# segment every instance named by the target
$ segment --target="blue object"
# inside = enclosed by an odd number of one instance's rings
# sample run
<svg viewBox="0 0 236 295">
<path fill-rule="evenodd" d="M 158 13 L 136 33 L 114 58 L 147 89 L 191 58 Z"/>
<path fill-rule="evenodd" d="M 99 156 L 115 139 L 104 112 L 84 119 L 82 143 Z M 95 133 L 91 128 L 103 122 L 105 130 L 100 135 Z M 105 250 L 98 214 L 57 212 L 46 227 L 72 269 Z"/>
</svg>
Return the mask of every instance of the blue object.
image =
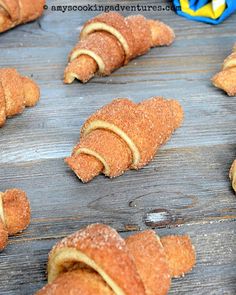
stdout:
<svg viewBox="0 0 236 295">
<path fill-rule="evenodd" d="M 185 17 L 192 20 L 204 22 L 212 24 L 218 24 L 225 20 L 229 16 L 236 11 L 236 0 L 173 0 L 176 11 L 177 14 Z"/>
</svg>

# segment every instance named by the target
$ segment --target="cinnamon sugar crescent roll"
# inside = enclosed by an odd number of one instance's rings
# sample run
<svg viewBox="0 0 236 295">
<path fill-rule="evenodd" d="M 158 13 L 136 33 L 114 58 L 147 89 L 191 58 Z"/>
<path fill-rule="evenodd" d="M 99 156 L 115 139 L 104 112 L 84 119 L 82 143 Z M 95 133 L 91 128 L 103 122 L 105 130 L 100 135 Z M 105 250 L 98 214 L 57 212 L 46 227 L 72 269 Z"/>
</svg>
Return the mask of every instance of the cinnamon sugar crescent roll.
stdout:
<svg viewBox="0 0 236 295">
<path fill-rule="evenodd" d="M 183 118 L 183 111 L 179 103 L 174 100 L 166 100 L 159 97 L 155 97 L 137 104 L 127 99 L 117 99 L 106 105 L 92 115 L 85 123 L 82 128 L 80 142 L 75 147 L 71 156 L 65 160 L 79 178 L 84 182 L 88 182 L 98 174 L 103 173 L 107 176 L 111 177 L 115 177 L 120 175 L 129 169 L 140 169 L 151 161 L 160 146 L 166 142 L 174 131 L 181 125 Z"/>
<path fill-rule="evenodd" d="M 0 33 L 10 29 L 20 24 L 26 23 L 36 19 L 41 16 L 43 12 L 43 8 L 45 4 L 45 0 L 0 0 Z"/>
<path fill-rule="evenodd" d="M 22 231 L 27 228 L 30 222 L 30 207 L 29 202 L 26 195 L 22 190 L 16 189 L 11 189 L 4 192 L 4 193 L 0 192 L 0 251 L 6 247 L 8 239 L 8 235 L 13 235 Z"/>
<path fill-rule="evenodd" d="M 172 272 L 174 269 L 174 274 L 180 270 L 182 274 L 190 270 L 195 265 L 195 252 L 190 240 L 187 236 L 168 236 L 160 239 L 153 230 L 148 230 L 130 236 L 125 241 L 120 237 L 116 231 L 107 226 L 100 224 L 93 224 L 64 239 L 55 246 L 49 254 L 48 275 L 48 279 L 49 283 L 36 294 L 39 295 L 62 295 L 66 294 L 91 295 L 97 294 L 110 295 L 145 294 L 146 295 L 166 295 L 170 286 Z M 194 259 L 186 259 L 186 257 L 194 257 Z"/>
<path fill-rule="evenodd" d="M 35 105 L 38 101 L 40 96 L 40 92 L 39 88 L 36 83 L 27 77 L 21 76 L 15 69 L 7 68 L 2 68 L 0 71 L 0 128 L 5 124 L 7 118 L 22 113 L 26 107 L 30 107 Z"/>
<path fill-rule="evenodd" d="M 235 43 L 233 50 L 233 51 L 224 61 L 223 66 L 221 71 L 215 75 L 212 79 L 213 85 L 225 91 L 228 95 L 229 96 L 236 96 L 236 45 Z"/>
<path fill-rule="evenodd" d="M 131 295 L 135 294 L 140 295 L 144 295 L 145 293 L 143 284 L 137 272 L 132 258 L 129 253 L 124 240 L 119 235 L 116 231 L 108 226 L 100 224 L 93 224 L 64 239 L 55 246 L 49 254 L 48 269 L 48 282 L 51 283 L 60 275 L 66 272 L 75 270 L 76 269 L 84 269 L 88 268 L 96 271 L 113 291 L 116 295 Z"/>
<path fill-rule="evenodd" d="M 175 37 L 173 30 L 162 22 L 146 19 L 144 16 L 140 15 L 125 17 L 116 12 L 110 12 L 101 14 L 90 20 L 83 26 L 80 36 L 80 40 L 71 53 L 69 57 L 69 64 L 65 70 L 64 81 L 66 83 L 72 83 L 75 78 L 84 83 L 91 79 L 95 73 L 103 76 L 110 75 L 112 71 L 126 64 L 132 59 L 147 52 L 151 47 L 169 45 L 172 43 Z"/>
</svg>

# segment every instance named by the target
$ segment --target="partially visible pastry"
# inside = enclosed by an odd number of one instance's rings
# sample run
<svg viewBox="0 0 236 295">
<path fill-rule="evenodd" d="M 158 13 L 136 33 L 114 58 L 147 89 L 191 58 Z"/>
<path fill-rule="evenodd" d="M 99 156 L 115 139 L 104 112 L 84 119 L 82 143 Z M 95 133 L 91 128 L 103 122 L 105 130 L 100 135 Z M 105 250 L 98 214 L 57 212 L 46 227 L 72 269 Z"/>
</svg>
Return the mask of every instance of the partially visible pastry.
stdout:
<svg viewBox="0 0 236 295">
<path fill-rule="evenodd" d="M 20 232 L 27 228 L 30 222 L 30 205 L 25 192 L 21 190 L 17 189 L 11 189 L 4 192 L 0 192 L 0 252 L 7 246 L 8 236 L 10 236 Z"/>
<path fill-rule="evenodd" d="M 46 2 L 45 0 L 0 0 L 0 33 L 8 30 L 20 24 L 26 23 L 32 21 L 36 19 L 42 15 L 44 6 Z"/>
<path fill-rule="evenodd" d="M 65 295 L 69 294 L 74 295 L 115 295 L 115 294 L 98 273 L 89 269 L 77 269 L 73 271 L 67 272 L 60 275 L 52 282 L 47 285 L 35 294 L 39 295 Z"/>
<path fill-rule="evenodd" d="M 232 185 L 233 188 L 236 193 L 236 158 L 232 164 L 232 165 L 230 169 L 229 175 Z"/>
<path fill-rule="evenodd" d="M 16 69 L 8 68 L 2 68 L 0 71 L 0 128 L 5 124 L 7 118 L 22 113 L 26 107 L 31 107 L 35 105 L 38 101 L 40 97 L 40 90 L 38 86 L 34 81 L 27 77 L 24 77 L 19 74 Z"/>
<path fill-rule="evenodd" d="M 171 278 L 179 277 L 191 271 L 196 262 L 196 256 L 194 247 L 192 244 L 189 236 L 177 236 L 173 235 L 160 238 L 158 236 L 153 230 L 148 230 L 132 235 L 126 239 L 126 243 L 132 256 L 133 256 L 139 274 L 144 284 L 146 293 L 148 295 L 163 295 L 167 294 L 171 284 Z"/>
<path fill-rule="evenodd" d="M 224 61 L 223 66 L 221 71 L 215 75 L 212 79 L 213 84 L 217 87 L 223 90 L 230 96 L 235 96 L 236 94 L 236 45 L 234 45 L 233 51 Z"/>
<path fill-rule="evenodd" d="M 132 235 L 126 239 L 126 243 L 128 247 L 130 252 L 134 258 L 135 264 L 137 268 L 139 274 L 144 284 L 146 293 L 148 295 L 163 295 L 167 294 L 170 287 L 171 281 L 171 277 L 167 259 L 164 248 L 159 238 L 154 231 L 150 230 L 142 232 Z"/>
<path fill-rule="evenodd" d="M 196 262 L 196 258 L 194 246 L 193 246 L 189 236 L 185 235 L 181 236 L 175 235 L 171 235 L 173 236 L 165 236 L 160 239 L 162 246 L 163 246 L 166 257 L 170 272 L 171 277 L 177 278 L 183 276 L 187 273 L 191 271 Z"/>
<path fill-rule="evenodd" d="M 107 284 L 116 294 L 139 295 L 145 295 L 143 284 L 139 276 L 132 258 L 124 241 L 115 230 L 108 226 L 101 224 L 92 224 L 67 237 L 58 243 L 52 250 L 49 255 L 48 268 L 48 283 L 52 282 L 61 274 L 78 269 L 90 269 L 97 272 Z"/>
<path fill-rule="evenodd" d="M 37 295 L 64 295 L 68 294 L 85 295 L 132 295 L 136 294 L 151 295 L 166 295 L 170 287 L 171 277 L 185 274 L 192 269 L 195 263 L 195 251 L 188 236 L 168 236 L 160 239 L 153 230 L 149 230 L 132 235 L 124 241 L 115 230 L 106 225 L 98 224 L 93 224 L 60 241 L 52 250 L 49 255 L 48 268 L 48 284 L 37 293 Z"/>
</svg>

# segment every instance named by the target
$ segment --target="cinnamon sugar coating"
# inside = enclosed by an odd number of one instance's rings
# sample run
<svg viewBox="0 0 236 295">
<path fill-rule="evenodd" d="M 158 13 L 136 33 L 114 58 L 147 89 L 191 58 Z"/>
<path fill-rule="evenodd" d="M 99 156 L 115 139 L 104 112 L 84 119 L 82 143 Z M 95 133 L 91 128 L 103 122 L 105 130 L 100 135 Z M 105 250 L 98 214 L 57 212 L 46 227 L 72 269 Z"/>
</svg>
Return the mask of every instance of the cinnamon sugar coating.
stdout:
<svg viewBox="0 0 236 295">
<path fill-rule="evenodd" d="M 45 0 L 0 0 L 0 33 L 10 29 L 20 24 L 21 24 L 32 21 L 41 16 L 43 12 L 43 8 L 46 2 Z"/>
<path fill-rule="evenodd" d="M 105 282 L 97 273 L 87 269 L 77 269 L 77 270 L 65 273 L 56 278 L 52 283 L 48 284 L 38 292 L 34 295 L 63 295 L 67 294 L 76 295 L 116 295 L 111 289 Z"/>
<path fill-rule="evenodd" d="M 171 279 L 170 273 L 164 249 L 160 241 L 155 232 L 151 230 L 146 231 L 142 232 L 132 235 L 126 239 L 126 243 L 130 252 L 134 258 L 135 264 L 137 268 L 139 274 L 143 282 L 145 287 L 145 291 L 147 295 L 163 295 L 167 294 L 170 287 Z"/>
<path fill-rule="evenodd" d="M 96 72 L 101 75 L 108 75 L 117 68 L 127 63 L 132 59 L 147 52 L 151 47 L 169 45 L 174 41 L 175 36 L 173 30 L 162 22 L 147 19 L 141 15 L 130 16 L 125 18 L 117 12 L 110 12 L 99 15 L 85 23 L 80 34 L 80 40 L 73 50 L 69 57 L 70 62 L 65 70 L 64 77 L 64 83 L 72 83 L 76 78 L 85 84 Z M 97 64 L 97 69 L 91 62 L 92 57 Z"/>
<path fill-rule="evenodd" d="M 6 13 L 10 16 L 12 21 L 17 21 L 19 19 L 20 15 L 20 8 L 19 1 L 7 0 L 0 0 L 0 7 L 5 10 Z"/>
<path fill-rule="evenodd" d="M 2 86 L 0 82 L 0 127 L 4 125 L 6 120 L 6 107 L 5 94 Z"/>
<path fill-rule="evenodd" d="M 55 280 L 61 273 L 66 272 L 71 269 L 88 267 L 97 271 L 106 282 L 117 294 L 138 295 L 145 295 L 143 284 L 137 272 L 133 261 L 129 253 L 124 240 L 119 235 L 116 231 L 108 226 L 101 224 L 93 224 L 67 237 L 58 243 L 52 250 L 49 255 L 48 270 L 48 279 L 49 283 Z M 74 254 L 70 256 L 73 251 Z"/>
<path fill-rule="evenodd" d="M 96 62 L 93 58 L 88 55 L 81 54 L 80 56 L 69 63 L 65 70 L 64 77 L 64 81 L 67 85 L 71 83 L 76 79 L 80 80 L 81 82 L 85 83 L 92 78 L 97 71 L 98 67 L 97 63 Z"/>
<path fill-rule="evenodd" d="M 103 32 L 98 32 L 90 34 L 86 39 L 80 41 L 71 53 L 69 60 L 72 61 L 80 56 L 80 55 L 85 54 L 89 55 L 92 54 L 91 57 L 95 59 L 94 56 L 95 54 L 97 57 L 96 61 L 99 69 L 99 74 L 104 75 L 110 75 L 111 71 L 122 66 L 124 58 L 124 53 L 122 48 L 120 44 L 115 37 L 108 33 L 101 31 Z"/>
<path fill-rule="evenodd" d="M 223 65 L 222 70 L 218 73 L 212 78 L 212 82 L 214 86 L 219 88 L 225 91 L 228 95 L 229 96 L 236 96 L 236 53 L 235 44 L 233 50 L 233 51 L 224 61 Z"/>
<path fill-rule="evenodd" d="M 117 36 L 116 37 L 120 42 L 122 46 L 126 56 L 124 61 L 125 65 L 131 58 L 133 54 L 134 44 L 134 37 L 131 29 L 125 18 L 120 14 L 116 12 L 110 12 L 108 13 L 103 13 L 86 22 L 81 31 L 80 35 L 80 39 L 83 40 L 88 37 L 88 35 L 95 31 L 104 31 L 108 32 L 114 36 L 115 35 Z M 119 33 L 121 35 L 124 40 L 123 41 L 120 37 L 119 39 Z M 106 27 L 103 27 L 105 23 Z"/>
<path fill-rule="evenodd" d="M 21 77 L 22 83 L 23 83 L 24 97 L 24 105 L 27 107 L 31 107 L 35 106 L 35 105 L 38 101 L 40 97 L 40 90 L 38 86 L 34 81 L 27 77 Z"/>
<path fill-rule="evenodd" d="M 0 71 L 0 128 L 5 124 L 7 117 L 10 117 L 19 114 L 23 112 L 25 107 L 34 106 L 38 101 L 40 96 L 40 92 L 39 88 L 36 83 L 27 77 L 21 76 L 15 69 L 9 68 L 2 68 Z"/>
<path fill-rule="evenodd" d="M 86 154 L 82 153 L 78 154 L 74 152 L 71 157 L 66 158 L 65 161 L 67 164 L 73 171 L 76 175 L 82 182 L 86 183 L 90 181 L 95 177 L 99 175 L 104 168 L 103 164 L 96 157 Z M 75 148 L 79 146 L 79 144 L 75 147 Z"/>
<path fill-rule="evenodd" d="M 196 259 L 195 250 L 192 244 L 189 236 L 185 235 L 186 236 L 166 236 L 161 238 L 161 242 L 164 248 L 165 253 L 167 258 L 168 265 L 170 270 L 171 277 L 177 277 L 184 276 L 184 274 L 192 270 L 192 269 L 196 262 Z"/>
<path fill-rule="evenodd" d="M 5 224 L 9 235 L 13 235 L 24 230 L 26 228 L 27 228 L 30 222 L 30 207 L 29 202 L 27 198 L 26 193 L 21 190 L 17 189 L 12 189 L 5 191 L 5 192 L 2 199 L 3 199 L 3 205 L 5 217 Z"/>
<path fill-rule="evenodd" d="M 146 295 L 163 295 L 167 294 L 170 287 L 171 280 L 171 276 L 177 276 L 182 275 L 190 270 L 195 265 L 195 251 L 188 236 L 168 236 L 160 239 L 153 230 L 148 230 L 131 235 L 124 241 L 114 229 L 102 224 L 92 224 L 65 238 L 54 246 L 49 255 L 48 272 L 48 279 L 49 283 L 36 294 L 39 295 L 54 295 L 75 294 L 92 295 L 96 294 L 113 295 L 145 294 Z"/>
<path fill-rule="evenodd" d="M 0 249 L 3 250 L 7 243 L 8 235 L 13 235 L 22 231 L 27 228 L 30 222 L 30 205 L 25 192 L 21 190 L 17 189 L 11 189 L 4 192 L 5 193 L 0 193 Z"/>
<path fill-rule="evenodd" d="M 0 221 L 0 252 L 7 246 L 8 238 L 8 233 L 5 227 L 5 226 L 1 220 Z"/>
<path fill-rule="evenodd" d="M 235 96 L 236 94 L 236 67 L 234 68 L 228 68 L 216 74 L 212 79 L 213 84 L 218 88 L 220 88 L 225 91 L 228 95 L 229 96 Z"/>
<path fill-rule="evenodd" d="M 136 104 L 126 99 L 115 99 L 112 103 L 105 106 L 89 118 L 85 123 L 82 130 L 81 134 L 85 133 L 85 137 L 88 133 L 85 131 L 89 129 L 89 132 L 92 132 L 91 125 L 92 122 L 101 121 L 111 124 L 117 127 L 123 131 L 131 140 L 134 144 L 139 153 L 139 159 L 135 162 L 133 158 L 133 168 L 137 169 L 142 167 L 151 160 L 155 153 L 156 147 L 156 139 L 153 135 L 155 127 L 153 123 L 150 119 L 145 111 L 139 109 Z M 93 128 L 99 129 L 99 125 L 98 125 Z M 111 153 L 114 149 L 112 147 Z"/>
<path fill-rule="evenodd" d="M 133 15 L 135 16 L 130 16 L 126 18 L 126 21 L 132 32 L 133 38 L 134 38 L 132 54 L 131 58 L 134 58 L 140 55 L 142 55 L 148 52 L 150 48 L 150 44 L 152 43 L 152 37 L 150 28 L 147 20 L 144 16 L 140 15 Z"/>
<path fill-rule="evenodd" d="M 172 44 L 175 38 L 175 35 L 173 30 L 167 25 L 160 21 L 156 20 L 150 20 L 149 18 L 148 22 L 150 29 L 152 38 L 151 41 L 151 47 L 162 46 L 168 46 Z"/>
<path fill-rule="evenodd" d="M 182 108 L 178 102 L 174 100 L 166 100 L 159 97 L 155 97 L 136 104 L 127 99 L 117 99 L 106 105 L 89 117 L 89 118 L 84 124 L 81 131 L 81 140 L 73 150 L 72 155 L 64 160 L 84 183 L 103 172 L 106 176 L 115 177 L 120 175 L 128 169 L 139 169 L 151 161 L 160 146 L 168 140 L 175 129 L 181 125 L 183 118 L 183 112 Z M 89 157 L 84 158 L 85 153 Z"/>
<path fill-rule="evenodd" d="M 93 132 L 82 138 L 80 144 L 75 147 L 73 155 L 78 155 L 81 150 L 83 155 L 83 148 L 88 149 L 96 153 L 100 158 L 101 156 L 102 161 L 98 160 L 98 162 L 102 162 L 104 168 L 103 171 L 104 174 L 110 177 L 114 177 L 123 174 L 126 169 L 131 165 L 132 161 L 132 156 L 130 151 L 125 142 L 118 136 L 114 133 L 108 130 L 97 129 L 93 131 Z M 107 147 L 112 147 L 112 150 L 111 150 Z M 119 161 L 116 160 L 119 159 Z"/>
<path fill-rule="evenodd" d="M 21 77 L 15 69 L 5 68 L 7 69 L 0 69 L 0 82 L 2 87 L 4 91 L 5 100 L 6 104 L 6 116 L 13 116 L 20 113 L 24 110 L 24 92 L 23 90 Z"/>
</svg>

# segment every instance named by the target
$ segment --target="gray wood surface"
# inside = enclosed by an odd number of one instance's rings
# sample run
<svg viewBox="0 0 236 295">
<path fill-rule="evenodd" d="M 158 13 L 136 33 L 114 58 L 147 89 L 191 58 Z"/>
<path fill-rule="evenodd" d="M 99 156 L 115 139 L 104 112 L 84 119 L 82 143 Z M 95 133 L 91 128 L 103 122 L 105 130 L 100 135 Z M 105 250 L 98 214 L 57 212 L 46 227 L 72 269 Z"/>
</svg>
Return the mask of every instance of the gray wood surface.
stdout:
<svg viewBox="0 0 236 295">
<path fill-rule="evenodd" d="M 23 74 L 31 76 L 39 83 L 43 96 L 37 106 L 27 110 L 21 115 L 8 120 L 7 124 L 0 131 L 0 190 L 17 187 L 25 190 L 29 197 L 32 209 L 32 221 L 30 227 L 21 234 L 11 238 L 8 247 L 0 255 L 0 294 L 32 294 L 46 283 L 45 273 L 47 258 L 47 254 L 56 241 L 82 227 L 93 222 L 101 222 L 111 225 L 125 236 L 133 231 L 154 227 L 160 235 L 189 233 L 197 251 L 197 264 L 193 271 L 181 279 L 173 280 L 171 294 L 236 294 L 236 239 L 235 235 L 236 213 L 235 197 L 228 179 L 229 166 L 236 155 L 236 99 L 228 97 L 221 91 L 212 86 L 210 79 L 220 68 L 223 60 L 230 52 L 236 37 L 236 14 L 217 27 L 187 20 L 170 11 L 154 12 L 143 12 L 145 16 L 159 19 L 172 26 L 176 33 L 176 41 L 171 47 L 152 49 L 148 54 L 137 59 L 105 78 L 95 78 L 85 85 L 77 82 L 69 86 L 62 83 L 63 71 L 67 63 L 67 56 L 78 38 L 79 29 L 85 21 L 97 13 L 93 12 L 50 12 L 51 5 L 66 5 L 67 1 L 47 1 L 49 8 L 40 20 L 17 28 L 0 36 L 0 67 L 15 67 Z M 118 178 L 110 180 L 101 175 L 88 184 L 82 184 L 64 163 L 63 158 L 69 155 L 74 145 L 78 140 L 80 129 L 85 119 L 94 111 L 116 97 L 128 97 L 137 102 L 155 95 L 179 99 L 185 110 L 184 124 L 158 153 L 153 162 L 138 172 L 130 171 Z M 101 4 L 101 1 L 79 1 L 80 4 Z M 141 1 L 150 4 L 161 3 L 165 6 L 169 2 L 163 1 Z M 140 1 L 118 1 L 123 4 L 138 4 Z M 72 1 L 68 4 L 78 4 L 78 1 Z"/>
</svg>

